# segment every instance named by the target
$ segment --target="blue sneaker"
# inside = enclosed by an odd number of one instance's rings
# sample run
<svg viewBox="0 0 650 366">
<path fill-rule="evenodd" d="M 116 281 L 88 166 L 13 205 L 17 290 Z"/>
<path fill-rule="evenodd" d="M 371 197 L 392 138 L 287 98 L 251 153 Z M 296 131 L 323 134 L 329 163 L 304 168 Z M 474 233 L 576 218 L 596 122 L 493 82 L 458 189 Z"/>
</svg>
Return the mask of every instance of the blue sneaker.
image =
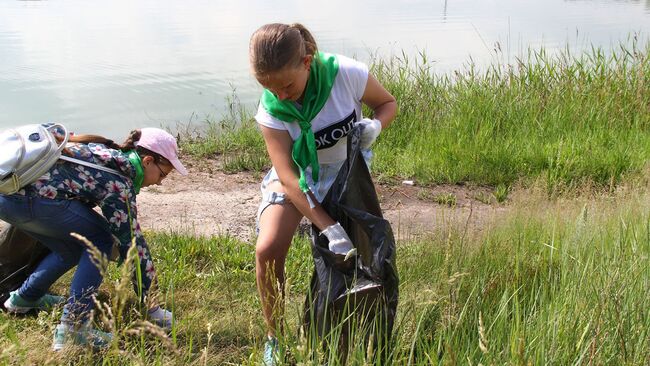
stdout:
<svg viewBox="0 0 650 366">
<path fill-rule="evenodd" d="M 92 349 L 97 351 L 105 349 L 109 347 L 113 339 L 112 334 L 94 329 L 88 324 L 77 327 L 70 325 L 59 323 L 56 328 L 54 334 L 54 338 L 52 348 L 55 351 L 59 351 L 64 348 L 67 344 L 71 344 L 81 346 L 90 346 Z"/>
<path fill-rule="evenodd" d="M 46 311 L 65 301 L 65 297 L 47 294 L 36 300 L 30 301 L 23 298 L 18 294 L 18 290 L 11 292 L 9 298 L 5 301 L 4 306 L 8 312 L 16 314 L 24 314 L 32 310 L 42 311 L 41 310 Z"/>
<path fill-rule="evenodd" d="M 278 352 L 278 342 L 277 338 L 273 337 L 268 337 L 267 341 L 265 342 L 263 360 L 263 366 L 274 366 L 277 364 Z"/>
</svg>

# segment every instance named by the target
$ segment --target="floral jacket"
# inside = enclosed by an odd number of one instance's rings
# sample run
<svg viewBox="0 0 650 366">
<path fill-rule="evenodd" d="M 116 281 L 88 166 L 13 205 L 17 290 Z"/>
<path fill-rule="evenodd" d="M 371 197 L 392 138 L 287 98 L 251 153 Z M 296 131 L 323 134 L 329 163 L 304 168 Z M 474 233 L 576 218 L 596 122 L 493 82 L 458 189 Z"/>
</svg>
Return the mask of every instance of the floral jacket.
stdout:
<svg viewBox="0 0 650 366">
<path fill-rule="evenodd" d="M 42 197 L 59 200 L 70 199 L 77 199 L 100 208 L 109 225 L 112 232 L 120 241 L 119 253 L 121 258 L 125 259 L 134 237 L 140 261 L 142 277 L 142 297 L 146 294 L 155 276 L 155 272 L 149 250 L 137 219 L 136 195 L 131 179 L 114 174 L 70 162 L 59 160 L 47 173 L 34 183 L 24 188 L 17 193 L 33 197 Z M 135 177 L 135 169 L 122 151 L 111 149 L 102 144 L 91 143 L 87 144 L 69 143 L 66 149 L 71 153 L 71 157 L 107 167 L 122 172 L 127 177 Z M 137 291 L 138 285 L 136 274 L 134 273 L 134 285 Z"/>
</svg>

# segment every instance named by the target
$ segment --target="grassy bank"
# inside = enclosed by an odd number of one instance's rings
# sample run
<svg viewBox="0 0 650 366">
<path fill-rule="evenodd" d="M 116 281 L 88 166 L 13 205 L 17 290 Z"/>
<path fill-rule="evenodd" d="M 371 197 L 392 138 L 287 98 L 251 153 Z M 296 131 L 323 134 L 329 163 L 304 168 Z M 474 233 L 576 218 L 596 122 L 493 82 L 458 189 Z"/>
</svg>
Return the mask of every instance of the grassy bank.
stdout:
<svg viewBox="0 0 650 366">
<path fill-rule="evenodd" d="M 400 102 L 400 115 L 394 126 L 387 130 L 376 150 L 378 156 L 376 169 L 384 174 L 414 177 L 422 182 L 441 183 L 471 182 L 492 185 L 510 185 L 518 181 L 543 180 L 549 192 L 589 184 L 605 187 L 614 186 L 626 177 L 634 176 L 643 170 L 650 153 L 650 45 L 639 47 L 633 44 L 621 48 L 609 57 L 598 49 L 574 57 L 567 52 L 551 56 L 544 51 L 530 52 L 527 58 L 512 65 L 496 65 L 480 73 L 472 66 L 448 76 L 434 75 L 425 58 L 413 64 L 404 59 L 381 62 L 374 66 L 375 72 Z"/>
<path fill-rule="evenodd" d="M 517 205 L 507 217 L 482 231 L 466 232 L 462 225 L 439 227 L 426 239 L 401 243 L 398 247 L 398 266 L 401 280 L 400 299 L 391 358 L 395 364 L 563 364 L 617 364 L 640 365 L 650 363 L 650 209 L 648 195 L 613 196 L 549 203 L 543 199 L 530 199 Z M 108 364 L 258 364 L 262 345 L 263 325 L 255 288 L 254 249 L 248 244 L 224 237 L 198 238 L 168 233 L 148 233 L 160 275 L 160 289 L 168 306 L 174 309 L 179 320 L 168 339 L 144 330 L 136 321 L 137 306 L 127 303 L 124 320 L 116 326 L 120 341 L 102 357 L 83 352 L 58 355 L 47 352 L 60 310 L 20 319 L 0 314 L 0 361 L 13 364 L 79 362 Z M 305 341 L 297 336 L 299 317 L 312 267 L 308 240 L 297 237 L 287 262 L 288 277 L 286 336 L 283 340 L 293 361 L 311 363 Z M 102 299 L 119 292 L 120 269 L 111 266 L 109 280 L 102 288 Z M 350 357 L 354 364 L 372 364 L 365 348 L 353 350 Z M 58 293 L 65 293 L 67 280 L 57 284 Z"/>
<path fill-rule="evenodd" d="M 585 186 L 611 188 L 627 178 L 635 178 L 645 169 L 650 152 L 650 44 L 640 45 L 632 41 L 608 56 L 599 48 L 575 56 L 567 51 L 551 55 L 543 50 L 533 51 L 512 65 L 498 64 L 481 71 L 470 65 L 449 75 L 435 74 L 434 64 L 424 56 L 416 60 L 398 57 L 385 61 L 379 60 L 372 65 L 372 71 L 398 100 L 400 112 L 393 125 L 382 134 L 376 146 L 375 172 L 385 178 L 414 179 L 422 184 L 445 183 L 464 183 L 508 187 L 516 183 L 541 182 L 551 194 Z M 264 147 L 250 114 L 235 103 L 231 103 L 231 113 L 219 122 L 209 122 L 207 131 L 198 139 L 189 139 L 183 147 L 191 153 L 201 155 L 221 154 L 226 160 L 226 170 L 245 169 L 259 170 L 268 165 Z"/>
<path fill-rule="evenodd" d="M 430 235 L 398 243 L 397 259 L 401 283 L 399 305 L 393 341 L 389 351 L 390 363 L 410 365 L 650 364 L 650 209 L 648 187 L 625 190 L 646 169 L 650 145 L 650 46 L 631 46 L 608 58 L 598 50 L 576 57 L 568 55 L 550 56 L 541 51 L 513 66 L 500 65 L 480 74 L 472 68 L 447 76 L 436 76 L 425 58 L 416 63 L 403 59 L 374 63 L 373 71 L 400 101 L 401 113 L 393 126 L 383 133 L 376 147 L 375 172 L 385 179 L 415 178 L 418 183 L 458 182 L 493 185 L 503 192 L 516 183 L 542 188 L 539 195 L 532 189 L 522 189 L 499 220 L 474 229 L 454 220 L 431 228 Z M 49 352 L 53 330 L 62 309 L 19 318 L 0 313 L 0 364 L 196 364 L 260 364 L 264 327 L 255 285 L 254 247 L 230 237 L 194 237 L 172 232 L 147 232 L 158 273 L 160 300 L 176 313 L 177 321 L 169 335 L 142 322 L 123 268 L 111 265 L 99 299 L 111 305 L 96 320 L 119 338 L 103 355 L 74 349 L 60 355 Z M 206 130 L 184 132 L 183 151 L 200 157 L 221 155 L 224 171 L 262 170 L 268 166 L 264 145 L 249 112 L 233 100 L 229 114 L 221 121 L 208 123 Z M 287 261 L 286 332 L 282 341 L 291 362 L 298 364 L 324 364 L 326 355 L 318 352 L 314 359 L 305 339 L 298 336 L 298 325 L 313 266 L 308 238 L 296 237 Z M 380 364 L 360 342 L 352 342 L 349 364 Z M 597 186 L 588 196 L 546 198 L 551 194 L 586 186 Z M 55 293 L 66 294 L 70 279 L 70 273 L 52 289 Z M 336 365 L 336 351 L 332 351 L 329 365 Z"/>
</svg>

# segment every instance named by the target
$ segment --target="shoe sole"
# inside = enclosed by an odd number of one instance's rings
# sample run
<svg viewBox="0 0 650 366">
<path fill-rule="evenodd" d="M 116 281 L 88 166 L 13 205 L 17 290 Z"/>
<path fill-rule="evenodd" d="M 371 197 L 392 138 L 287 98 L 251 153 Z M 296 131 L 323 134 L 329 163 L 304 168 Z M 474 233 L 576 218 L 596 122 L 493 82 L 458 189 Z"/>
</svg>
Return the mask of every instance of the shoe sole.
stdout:
<svg viewBox="0 0 650 366">
<path fill-rule="evenodd" d="M 74 336 L 63 336 L 63 342 L 56 342 L 56 336 L 51 348 L 53 352 L 58 352 L 62 350 L 68 346 L 76 346 L 84 348 L 89 348 L 96 352 L 100 352 L 109 348 L 113 339 L 110 340 L 101 345 L 90 342 L 82 342 L 76 339 L 72 339 L 76 337 Z"/>
<path fill-rule="evenodd" d="M 104 346 L 100 346 L 86 345 L 76 344 L 77 346 L 82 347 L 87 347 L 91 349 L 96 352 L 99 352 L 109 348 L 109 345 Z M 53 344 L 52 347 L 52 351 L 54 352 L 58 352 L 62 350 L 66 347 L 66 344 Z M 74 345 L 74 342 L 70 343 Z"/>
<path fill-rule="evenodd" d="M 28 307 L 12 306 L 9 298 L 4 303 L 4 307 L 7 312 L 15 314 L 25 314 L 31 311 L 48 311 L 55 307 L 57 305 L 64 302 L 58 302 L 48 307 Z"/>
<path fill-rule="evenodd" d="M 38 310 L 37 308 L 27 307 L 22 307 L 12 306 L 10 300 L 11 299 L 9 299 L 5 301 L 4 306 L 6 310 L 8 313 L 19 314 L 24 314 L 32 310 Z"/>
</svg>

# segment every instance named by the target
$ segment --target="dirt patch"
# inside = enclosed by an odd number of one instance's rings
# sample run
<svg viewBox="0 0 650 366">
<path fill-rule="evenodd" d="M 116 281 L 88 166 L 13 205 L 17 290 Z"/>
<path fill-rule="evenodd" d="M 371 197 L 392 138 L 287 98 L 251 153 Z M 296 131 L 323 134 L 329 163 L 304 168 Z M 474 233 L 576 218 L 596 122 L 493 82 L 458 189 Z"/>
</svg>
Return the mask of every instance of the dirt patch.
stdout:
<svg viewBox="0 0 650 366">
<path fill-rule="evenodd" d="M 253 236 L 255 229 L 255 218 L 260 194 L 259 185 L 259 174 L 246 173 L 226 174 L 219 170 L 219 161 L 207 160 L 203 161 L 194 161 L 185 164 L 189 172 L 188 177 L 173 173 L 161 185 L 144 188 L 137 197 L 141 226 L 146 230 L 158 230 L 191 233 L 198 235 L 228 234 L 247 241 Z"/>
<path fill-rule="evenodd" d="M 227 234 L 245 241 L 251 241 L 255 234 L 255 220 L 260 197 L 259 185 L 262 177 L 259 173 L 224 174 L 219 168 L 221 162 L 214 160 L 190 160 L 186 165 L 190 173 L 186 178 L 173 172 L 165 181 L 163 185 L 146 188 L 138 195 L 139 216 L 142 227 L 146 230 L 174 231 L 199 235 L 212 235 Z M 381 205 L 384 215 L 391 223 L 397 238 L 401 240 L 426 235 L 441 225 L 461 223 L 473 228 L 482 227 L 506 210 L 502 205 L 490 203 L 490 189 L 479 187 L 471 188 L 453 185 L 443 185 L 432 187 L 421 187 L 417 185 L 398 184 L 378 184 L 377 188 Z"/>
<path fill-rule="evenodd" d="M 380 185 L 377 188 L 384 217 L 388 219 L 392 226 L 398 240 L 411 239 L 429 235 L 437 229 L 444 227 L 463 227 L 471 231 L 481 230 L 507 210 L 506 206 L 489 202 L 494 200 L 488 188 L 480 187 L 470 187 L 454 185 L 439 185 L 432 187 L 426 187 L 403 185 Z"/>
</svg>

